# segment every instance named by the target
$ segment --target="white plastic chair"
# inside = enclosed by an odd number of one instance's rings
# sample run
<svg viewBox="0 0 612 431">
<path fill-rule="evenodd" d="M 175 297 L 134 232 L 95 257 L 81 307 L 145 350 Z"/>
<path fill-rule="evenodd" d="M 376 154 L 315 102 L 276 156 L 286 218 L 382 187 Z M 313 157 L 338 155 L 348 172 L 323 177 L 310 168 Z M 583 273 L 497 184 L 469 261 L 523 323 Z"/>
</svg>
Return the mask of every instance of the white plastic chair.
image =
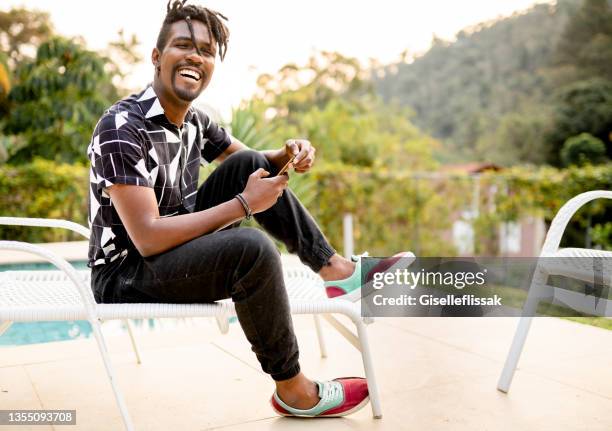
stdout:
<svg viewBox="0 0 612 431">
<path fill-rule="evenodd" d="M 10 271 L 0 272 L 0 336 L 16 321 L 23 322 L 57 320 L 87 320 L 90 324 L 107 372 L 117 403 L 122 415 L 126 430 L 134 430 L 133 425 L 121 391 L 117 384 L 99 322 L 112 319 L 125 320 L 138 363 L 140 358 L 130 326 L 127 319 L 205 317 L 215 317 L 222 332 L 226 333 L 229 328 L 229 318 L 236 315 L 232 301 L 222 301 L 212 304 L 165 304 L 161 303 L 123 304 L 96 304 L 90 286 L 90 270 L 78 271 L 68 262 L 56 254 L 42 247 L 28 243 L 12 241 L 0 241 L 0 249 L 27 252 L 40 256 L 57 267 L 61 271 Z M 371 405 L 374 418 L 382 418 L 381 405 L 367 333 L 366 324 L 374 320 L 361 318 L 359 304 L 338 299 L 330 300 L 325 296 L 321 279 L 310 269 L 302 265 L 285 268 L 284 273 L 292 314 L 313 314 L 322 357 L 326 357 L 326 350 L 318 315 L 322 315 L 344 337 L 361 352 L 364 369 L 368 384 Z M 90 231 L 77 223 L 61 220 L 28 218 L 0 217 L 0 225 L 12 225 L 66 228 L 89 238 Z M 346 315 L 356 326 L 356 334 L 331 315 L 336 313 Z"/>
<path fill-rule="evenodd" d="M 612 285 L 612 272 L 609 263 L 612 259 L 612 251 L 572 248 L 559 249 L 562 236 L 569 222 L 575 213 L 583 206 L 589 202 L 599 198 L 612 199 L 612 191 L 604 191 L 600 190 L 583 193 L 569 200 L 558 212 L 552 222 L 540 254 L 541 258 L 538 262 L 519 323 L 497 386 L 498 390 L 507 393 L 513 378 L 535 311 L 541 299 L 553 297 L 557 301 L 581 312 L 604 316 L 612 316 L 612 300 L 591 296 L 554 287 L 546 284 L 549 276 L 558 275 L 581 280 L 589 283 L 598 282 L 608 287 Z M 604 265 L 601 272 L 597 276 L 592 265 L 585 265 L 586 258 L 594 259 L 599 258 L 604 259 L 609 265 Z M 549 259 L 551 258 L 573 258 L 571 259 Z"/>
</svg>

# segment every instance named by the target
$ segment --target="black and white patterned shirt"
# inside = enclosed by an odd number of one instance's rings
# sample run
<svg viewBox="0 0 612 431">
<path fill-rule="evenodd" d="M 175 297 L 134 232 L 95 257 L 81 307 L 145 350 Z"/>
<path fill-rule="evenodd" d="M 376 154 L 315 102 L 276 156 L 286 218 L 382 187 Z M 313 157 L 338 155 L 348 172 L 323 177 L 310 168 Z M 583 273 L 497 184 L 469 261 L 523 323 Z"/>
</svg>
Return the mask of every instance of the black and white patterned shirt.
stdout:
<svg viewBox="0 0 612 431">
<path fill-rule="evenodd" d="M 106 264 L 126 255 L 131 250 L 136 250 L 105 189 L 115 184 L 135 185 L 154 188 L 160 216 L 165 217 L 193 211 L 195 206 L 200 163 L 213 162 L 231 143 L 229 134 L 198 109 L 191 107 L 181 128 L 177 127 L 168 120 L 153 88 L 149 86 L 142 92 L 120 101 L 107 110 L 98 122 L 88 148 L 88 156 L 91 162 L 90 179 L 89 225 L 92 232 L 89 247 L 89 267 Z"/>
</svg>

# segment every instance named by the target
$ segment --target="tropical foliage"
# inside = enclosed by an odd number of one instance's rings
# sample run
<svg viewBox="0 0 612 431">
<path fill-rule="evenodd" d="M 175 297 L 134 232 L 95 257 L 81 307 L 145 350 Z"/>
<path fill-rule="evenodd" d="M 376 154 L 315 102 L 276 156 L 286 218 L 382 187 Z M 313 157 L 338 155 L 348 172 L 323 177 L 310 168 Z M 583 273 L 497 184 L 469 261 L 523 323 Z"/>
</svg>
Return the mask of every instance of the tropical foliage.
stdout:
<svg viewBox="0 0 612 431">
<path fill-rule="evenodd" d="M 17 166 L 6 165 L 0 166 L 0 215 L 5 216 L 37 217 L 44 218 L 59 218 L 73 221 L 87 226 L 88 170 L 84 164 L 59 164 L 50 160 L 37 159 L 35 161 Z M 5 239 L 39 242 L 65 241 L 69 239 L 82 240 L 79 236 L 70 234 L 64 229 L 40 229 L 0 226 L 0 238 Z"/>
<path fill-rule="evenodd" d="M 0 162 L 7 161 L 12 164 L 28 163 L 37 157 L 64 162 L 86 161 L 86 149 L 94 126 L 101 113 L 119 97 L 119 90 L 126 70 L 118 64 L 131 64 L 139 58 L 134 51 L 137 40 L 120 34 L 118 40 L 113 42 L 105 52 L 100 53 L 88 50 L 80 39 L 66 39 L 54 33 L 48 14 L 20 9 L 13 9 L 8 12 L 0 12 L 0 45 L 4 54 L 0 58 Z"/>
<path fill-rule="evenodd" d="M 367 250 L 374 255 L 386 255 L 406 248 L 424 256 L 440 256 L 457 254 L 448 232 L 453 215 L 477 206 L 478 217 L 472 221 L 476 234 L 477 253 L 489 256 L 496 253 L 500 223 L 519 219 L 528 215 L 537 215 L 549 220 L 568 199 L 582 191 L 606 188 L 612 183 L 612 169 L 608 166 L 572 167 L 568 169 L 544 168 L 513 168 L 502 174 L 492 173 L 476 178 L 467 175 L 419 177 L 409 173 L 348 166 L 336 163 L 319 166 L 311 175 L 300 177 L 312 197 L 308 203 L 309 209 L 333 245 L 340 250 L 342 246 L 342 213 L 354 214 L 355 246 L 357 250 Z M 69 219 L 87 225 L 88 167 L 81 164 L 62 164 L 41 159 L 19 166 L 0 166 L 0 214 Z M 585 245 L 585 232 L 593 226 L 592 245 L 612 249 L 612 225 L 605 215 L 612 205 L 597 201 L 580 212 L 574 220 L 577 229 L 565 238 L 565 245 Z M 81 239 L 62 230 L 1 228 L 0 237 L 38 242 Z M 482 191 L 477 202 L 473 200 L 475 186 Z"/>
<path fill-rule="evenodd" d="M 9 162 L 18 164 L 28 162 L 36 156 L 57 161 L 69 162 L 86 160 L 86 148 L 92 132 L 92 127 L 113 98 L 115 90 L 105 69 L 105 62 L 99 55 L 63 38 L 55 37 L 39 46 L 35 60 L 22 63 L 15 71 L 15 84 L 9 94 L 10 111 L 3 121 L 3 133 L 21 137 L 17 144 L 9 147 Z"/>
<path fill-rule="evenodd" d="M 411 112 L 396 105 L 386 104 L 375 94 L 365 71 L 357 60 L 337 53 L 322 52 L 311 57 L 306 65 L 300 66 L 294 64 L 286 65 L 275 75 L 262 75 L 259 79 L 259 91 L 247 107 L 257 118 L 257 127 L 267 127 L 270 142 L 278 145 L 288 138 L 307 137 L 317 145 L 317 155 L 321 160 L 336 163 L 381 169 L 400 169 L 423 170 L 434 168 L 436 164 L 431 154 L 439 145 L 437 141 L 419 131 L 409 120 Z"/>
</svg>

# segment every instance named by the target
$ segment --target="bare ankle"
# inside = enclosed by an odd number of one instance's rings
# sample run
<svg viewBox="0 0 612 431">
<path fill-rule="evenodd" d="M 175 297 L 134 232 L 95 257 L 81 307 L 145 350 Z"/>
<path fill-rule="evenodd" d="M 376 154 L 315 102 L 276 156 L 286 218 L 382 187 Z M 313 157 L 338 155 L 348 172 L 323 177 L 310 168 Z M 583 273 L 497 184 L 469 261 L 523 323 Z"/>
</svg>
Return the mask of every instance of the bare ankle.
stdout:
<svg viewBox="0 0 612 431">
<path fill-rule="evenodd" d="M 323 266 L 319 272 L 322 279 L 326 281 L 343 279 L 349 277 L 353 272 L 355 268 L 355 263 L 335 253 L 329 260 L 327 265 Z"/>
<path fill-rule="evenodd" d="M 294 408 L 305 410 L 314 407 L 319 401 L 317 384 L 307 378 L 301 372 L 298 375 L 291 379 L 276 382 L 276 387 L 277 393 L 281 400 L 288 405 Z"/>
</svg>

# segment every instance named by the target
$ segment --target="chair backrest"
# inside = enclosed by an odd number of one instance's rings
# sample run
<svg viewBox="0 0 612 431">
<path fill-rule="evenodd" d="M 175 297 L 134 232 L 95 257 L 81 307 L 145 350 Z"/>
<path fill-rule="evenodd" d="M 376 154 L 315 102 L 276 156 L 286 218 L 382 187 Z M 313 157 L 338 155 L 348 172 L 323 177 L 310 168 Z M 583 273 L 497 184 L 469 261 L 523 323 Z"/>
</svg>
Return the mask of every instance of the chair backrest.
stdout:
<svg viewBox="0 0 612 431">
<path fill-rule="evenodd" d="M 576 196 L 565 203 L 557 213 L 554 218 L 549 229 L 542 249 L 541 256 L 553 255 L 558 250 L 562 236 L 569 222 L 575 213 L 583 206 L 589 202 L 599 198 L 612 199 L 612 191 L 599 190 L 582 193 Z"/>
</svg>

